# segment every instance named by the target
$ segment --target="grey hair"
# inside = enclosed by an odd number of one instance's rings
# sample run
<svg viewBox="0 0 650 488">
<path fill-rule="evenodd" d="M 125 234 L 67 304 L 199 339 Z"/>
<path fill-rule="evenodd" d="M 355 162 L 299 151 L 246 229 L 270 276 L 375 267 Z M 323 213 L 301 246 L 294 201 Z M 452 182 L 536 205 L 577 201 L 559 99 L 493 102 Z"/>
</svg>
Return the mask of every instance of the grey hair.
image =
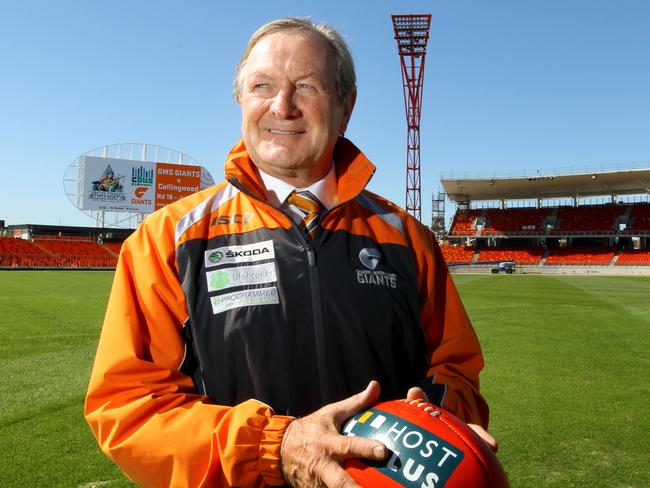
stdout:
<svg viewBox="0 0 650 488">
<path fill-rule="evenodd" d="M 284 31 L 301 30 L 307 32 L 313 32 L 319 35 L 331 46 L 336 58 L 336 81 L 337 101 L 342 104 L 356 88 L 356 77 L 353 59 L 347 44 L 341 35 L 332 27 L 323 23 L 318 23 L 308 18 L 298 17 L 288 17 L 272 21 L 260 27 L 251 37 L 237 66 L 233 87 L 233 98 L 239 102 L 243 87 L 244 70 L 251 51 L 261 39 L 271 34 Z"/>
</svg>

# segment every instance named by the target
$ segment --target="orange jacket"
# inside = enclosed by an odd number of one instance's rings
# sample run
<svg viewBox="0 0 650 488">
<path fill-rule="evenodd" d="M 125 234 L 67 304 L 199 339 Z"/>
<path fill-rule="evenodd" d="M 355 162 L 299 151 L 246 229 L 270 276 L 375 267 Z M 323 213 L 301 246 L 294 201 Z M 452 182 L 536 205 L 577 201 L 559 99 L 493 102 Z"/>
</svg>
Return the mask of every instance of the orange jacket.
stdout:
<svg viewBox="0 0 650 488">
<path fill-rule="evenodd" d="M 348 140 L 339 141 L 335 154 L 339 204 L 322 218 L 320 234 L 309 243 L 287 215 L 265 203 L 263 187 L 242 142 L 233 148 L 226 163 L 226 181 L 173 203 L 149 216 L 122 247 L 86 400 L 85 415 L 103 451 L 138 485 L 155 487 L 260 486 L 283 484 L 278 456 L 283 433 L 294 415 L 302 415 L 363 389 L 370 379 L 379 379 L 384 398 L 399 397 L 421 380 L 434 401 L 468 421 L 487 426 L 488 408 L 478 390 L 478 375 L 484 365 L 480 346 L 431 232 L 396 206 L 364 189 L 375 168 Z"/>
</svg>

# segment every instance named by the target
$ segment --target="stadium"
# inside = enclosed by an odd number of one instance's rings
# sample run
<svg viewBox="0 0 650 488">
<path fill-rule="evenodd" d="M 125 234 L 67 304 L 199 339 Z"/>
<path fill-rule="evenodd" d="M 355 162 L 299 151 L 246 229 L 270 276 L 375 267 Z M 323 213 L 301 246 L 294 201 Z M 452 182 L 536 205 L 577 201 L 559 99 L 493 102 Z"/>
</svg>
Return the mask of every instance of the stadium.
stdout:
<svg viewBox="0 0 650 488">
<path fill-rule="evenodd" d="M 633 273 L 648 274 L 650 270 L 650 250 L 647 245 L 650 234 L 650 167 L 623 170 L 574 173 L 536 174 L 531 176 L 478 178 L 442 177 L 441 184 L 447 196 L 458 206 L 449 229 L 438 229 L 436 225 L 445 219 L 433 213 L 432 228 L 443 243 L 442 248 L 447 263 L 459 271 L 478 271 L 488 269 L 495 263 L 506 261 L 515 263 L 519 271 L 536 273 Z"/>
<path fill-rule="evenodd" d="M 448 229 L 440 224 L 445 221 L 443 211 L 432 215 L 432 229 L 437 235 L 444 255 L 484 349 L 487 367 L 482 378 L 482 389 L 492 405 L 491 431 L 501 443 L 499 457 L 514 487 L 613 486 L 642 487 L 650 483 L 644 422 L 648 389 L 645 345 L 650 338 L 648 330 L 650 283 L 645 275 L 650 274 L 650 204 L 647 200 L 650 168 L 603 172 L 556 174 L 551 176 L 467 178 L 443 177 L 440 183 L 456 208 Z M 129 487 L 133 486 L 99 450 L 82 417 L 84 397 L 119 250 L 133 228 L 63 226 L 26 224 L 2 226 L 0 241 L 0 294 L 4 323 L 3 361 L 5 372 L 1 392 L 6 400 L 1 420 L 0 448 L 7 458 L 0 470 L 1 486 Z M 489 274 L 503 262 L 514 263 L 514 274 L 507 277 Z M 32 442 L 23 444 L 24 432 L 34 432 Z"/>
<path fill-rule="evenodd" d="M 428 181 L 424 187 L 441 187 L 432 197 L 431 226 L 483 348 L 486 364 L 480 387 L 491 407 L 490 431 L 500 443 L 499 457 L 513 487 L 650 487 L 647 413 L 650 323 L 650 163 L 627 166 L 527 173 L 443 173 L 438 181 Z M 44 225 L 39 223 L 0 221 L 0 324 L 3 377 L 0 386 L 3 401 L 0 410 L 0 487 L 48 486 L 82 488 L 135 487 L 99 449 L 83 417 L 85 395 L 121 245 L 149 213 L 211 183 L 211 178 L 197 162 L 176 151 L 145 144 L 122 144 L 102 147 L 77 158 L 66 172 L 64 188 L 72 205 L 95 220 L 95 226 Z M 403 81 L 417 92 L 405 97 L 408 126 L 406 209 L 421 221 L 420 191 L 419 116 L 421 105 L 421 77 L 418 83 Z M 423 63 L 409 66 L 418 72 L 425 68 Z"/>
<path fill-rule="evenodd" d="M 567 273 L 650 274 L 650 167 L 623 170 L 508 177 L 465 178 L 443 175 L 440 182 L 444 191 L 434 197 L 431 228 L 438 238 L 447 264 L 456 272 L 491 272 L 499 263 L 510 262 L 518 273 Z M 4 226 L 4 221 L 0 220 L 0 269 L 114 269 L 122 242 L 134 229 L 98 227 L 72 227 L 30 224 Z M 457 207 L 448 229 L 445 227 L 444 206 L 446 198 Z"/>
</svg>

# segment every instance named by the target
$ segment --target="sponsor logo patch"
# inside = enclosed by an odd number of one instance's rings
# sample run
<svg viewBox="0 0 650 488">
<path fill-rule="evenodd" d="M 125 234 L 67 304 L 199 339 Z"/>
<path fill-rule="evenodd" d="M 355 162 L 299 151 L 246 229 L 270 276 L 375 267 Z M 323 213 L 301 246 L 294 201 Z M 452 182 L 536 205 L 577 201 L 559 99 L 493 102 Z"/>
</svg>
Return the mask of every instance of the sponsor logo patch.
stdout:
<svg viewBox="0 0 650 488">
<path fill-rule="evenodd" d="M 255 214 L 251 212 L 246 212 L 242 214 L 220 215 L 214 216 L 211 222 L 211 226 L 218 225 L 243 224 L 247 224 L 251 222 L 254 218 Z"/>
<path fill-rule="evenodd" d="M 214 249 L 206 250 L 204 260 L 206 268 L 213 267 L 219 265 L 260 261 L 275 258 L 274 249 L 272 240 L 269 240 L 252 244 L 242 245 L 226 246 Z"/>
<path fill-rule="evenodd" d="M 277 281 L 275 266 L 274 262 L 270 262 L 249 266 L 242 266 L 223 268 L 206 273 L 208 288 L 208 292 L 212 292 L 244 285 L 251 285 L 269 283 Z"/>
<path fill-rule="evenodd" d="M 420 486 L 424 488 L 432 488 L 444 486 L 464 457 L 463 451 L 443 439 L 412 423 L 386 412 L 371 409 L 355 416 L 344 425 L 343 434 L 349 436 L 358 436 L 379 439 L 391 450 L 391 456 L 385 461 L 365 461 L 386 476 L 394 480 L 401 486 Z"/>
<path fill-rule="evenodd" d="M 242 290 L 216 296 L 210 297 L 214 315 L 236 308 L 264 305 L 278 304 L 279 300 L 277 288 L 274 286 L 270 287 Z"/>
</svg>

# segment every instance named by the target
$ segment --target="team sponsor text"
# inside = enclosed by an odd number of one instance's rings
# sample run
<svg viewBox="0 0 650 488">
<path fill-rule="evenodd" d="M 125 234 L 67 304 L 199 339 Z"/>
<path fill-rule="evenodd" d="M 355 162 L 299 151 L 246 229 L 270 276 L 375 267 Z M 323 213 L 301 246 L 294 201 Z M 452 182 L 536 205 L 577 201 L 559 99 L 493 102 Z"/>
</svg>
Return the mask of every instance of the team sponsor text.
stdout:
<svg viewBox="0 0 650 488">
<path fill-rule="evenodd" d="M 384 411 L 370 409 L 355 416 L 344 425 L 343 434 L 380 439 L 392 452 L 387 461 L 366 463 L 403 486 L 419 486 L 423 488 L 434 488 L 444 486 L 451 475 L 464 457 L 463 451 L 423 428 Z"/>
<path fill-rule="evenodd" d="M 241 245 L 226 246 L 214 249 L 206 250 L 204 260 L 206 268 L 228 264 L 262 261 L 275 258 L 274 249 L 272 240 L 268 240 L 257 243 Z"/>
</svg>

